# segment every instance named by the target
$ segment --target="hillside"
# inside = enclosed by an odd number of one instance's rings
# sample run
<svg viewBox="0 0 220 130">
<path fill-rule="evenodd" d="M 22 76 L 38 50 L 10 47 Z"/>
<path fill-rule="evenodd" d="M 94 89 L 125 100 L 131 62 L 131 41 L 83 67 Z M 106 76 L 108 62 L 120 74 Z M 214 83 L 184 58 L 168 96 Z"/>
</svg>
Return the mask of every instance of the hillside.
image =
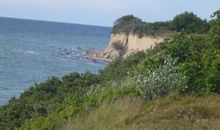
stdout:
<svg viewBox="0 0 220 130">
<path fill-rule="evenodd" d="M 21 129 L 57 129 L 86 130 L 122 130 L 127 129 L 131 130 L 166 129 L 211 129 L 216 130 L 220 129 L 220 115 L 219 111 L 220 107 L 220 26 L 220 10 L 213 13 L 213 19 L 208 22 L 203 21 L 194 14 L 186 12 L 175 17 L 172 22 L 167 22 L 172 29 L 173 35 L 151 48 L 130 55 L 125 58 L 119 58 L 114 60 L 103 70 L 98 74 L 93 74 L 89 72 L 81 74 L 74 72 L 68 74 L 61 78 L 55 77 L 50 77 L 47 81 L 34 85 L 24 92 L 18 99 L 12 98 L 7 105 L 0 107 L 0 129 L 12 129 L 16 128 Z M 138 30 L 142 30 L 140 34 L 144 34 L 140 38 L 152 31 L 156 30 L 145 30 L 146 24 L 139 26 L 138 22 L 129 22 L 129 18 L 115 23 L 112 34 L 125 33 L 139 35 Z M 124 26 L 118 26 L 120 22 Z M 151 26 L 159 23 L 152 23 Z"/>
</svg>

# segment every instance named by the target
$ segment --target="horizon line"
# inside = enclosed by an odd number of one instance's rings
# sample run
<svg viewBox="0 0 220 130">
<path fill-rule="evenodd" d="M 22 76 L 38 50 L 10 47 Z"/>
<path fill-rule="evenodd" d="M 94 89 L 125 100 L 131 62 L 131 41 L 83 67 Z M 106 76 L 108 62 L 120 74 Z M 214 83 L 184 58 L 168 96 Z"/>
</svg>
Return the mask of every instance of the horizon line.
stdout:
<svg viewBox="0 0 220 130">
<path fill-rule="evenodd" d="M 110 26 L 97 25 L 89 24 L 75 23 L 61 21 L 57 21 L 47 20 L 34 19 L 24 18 L 12 17 L 4 16 L 0 16 L 0 18 L 14 19 L 21 20 L 33 21 L 46 22 L 56 23 L 65 24 L 73 24 L 77 25 L 90 26 L 98 27 L 109 28 L 113 28 Z"/>
</svg>

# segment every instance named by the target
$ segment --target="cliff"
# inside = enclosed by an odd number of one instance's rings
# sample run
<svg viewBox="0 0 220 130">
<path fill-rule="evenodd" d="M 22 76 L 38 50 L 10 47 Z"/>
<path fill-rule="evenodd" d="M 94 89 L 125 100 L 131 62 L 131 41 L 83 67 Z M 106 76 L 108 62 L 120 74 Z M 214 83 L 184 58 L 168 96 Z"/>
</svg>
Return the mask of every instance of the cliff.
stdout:
<svg viewBox="0 0 220 130">
<path fill-rule="evenodd" d="M 139 51 L 148 50 L 146 49 L 152 48 L 158 43 L 162 42 L 167 36 L 165 35 L 151 36 L 153 35 L 145 35 L 142 37 L 137 36 L 139 35 L 121 33 L 119 34 L 113 34 L 111 35 L 111 39 L 108 46 L 105 50 L 104 52 L 100 53 L 98 57 L 101 58 L 111 60 L 113 60 L 120 57 L 125 58 L 131 54 L 136 52 Z"/>
</svg>

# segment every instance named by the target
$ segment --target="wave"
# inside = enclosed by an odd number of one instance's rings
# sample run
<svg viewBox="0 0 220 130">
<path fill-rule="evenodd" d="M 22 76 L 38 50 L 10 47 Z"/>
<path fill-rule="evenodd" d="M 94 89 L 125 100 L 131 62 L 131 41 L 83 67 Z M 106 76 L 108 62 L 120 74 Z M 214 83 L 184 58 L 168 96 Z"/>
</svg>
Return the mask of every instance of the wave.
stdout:
<svg viewBox="0 0 220 130">
<path fill-rule="evenodd" d="M 39 53 L 34 51 L 28 50 L 23 52 L 26 52 L 24 53 L 35 54 L 41 54 Z"/>
</svg>

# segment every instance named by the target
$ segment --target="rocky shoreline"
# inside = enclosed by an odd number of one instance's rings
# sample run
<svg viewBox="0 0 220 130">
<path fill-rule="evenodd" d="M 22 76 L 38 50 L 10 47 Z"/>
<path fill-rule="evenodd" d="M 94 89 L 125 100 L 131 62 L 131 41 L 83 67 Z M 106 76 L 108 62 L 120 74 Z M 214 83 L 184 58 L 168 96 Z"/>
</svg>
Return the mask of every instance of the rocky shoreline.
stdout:
<svg viewBox="0 0 220 130">
<path fill-rule="evenodd" d="M 112 61 L 114 59 L 109 59 L 104 57 L 105 53 L 104 51 L 98 50 L 100 51 L 96 50 L 87 50 L 84 55 L 84 57 L 90 60 L 97 61 L 95 60 L 99 61 L 106 62 L 108 63 Z"/>
<path fill-rule="evenodd" d="M 60 56 L 72 59 L 84 59 L 89 60 L 95 63 L 100 62 L 108 63 L 112 61 L 112 60 L 102 57 L 104 52 L 103 50 L 87 49 L 78 48 L 74 49 L 70 48 L 69 49 L 65 48 L 66 49 L 59 48 L 60 50 L 59 55 L 62 55 Z"/>
<path fill-rule="evenodd" d="M 108 45 L 105 50 L 89 49 L 83 49 L 79 47 L 78 47 L 74 49 L 64 49 L 62 52 L 64 53 L 61 55 L 65 55 L 70 58 L 81 59 L 79 58 L 90 60 L 94 62 L 94 63 L 101 62 L 109 63 L 116 59 L 121 58 L 125 58 L 131 54 L 140 51 L 144 51 L 148 49 L 152 48 L 157 44 L 163 41 L 164 39 L 168 37 L 168 35 L 166 36 L 164 35 L 163 37 L 162 35 L 158 36 L 145 35 L 142 37 L 138 37 L 137 35 L 131 34 L 125 34 L 121 33 L 123 34 L 113 34 L 111 35 L 111 39 Z"/>
</svg>

